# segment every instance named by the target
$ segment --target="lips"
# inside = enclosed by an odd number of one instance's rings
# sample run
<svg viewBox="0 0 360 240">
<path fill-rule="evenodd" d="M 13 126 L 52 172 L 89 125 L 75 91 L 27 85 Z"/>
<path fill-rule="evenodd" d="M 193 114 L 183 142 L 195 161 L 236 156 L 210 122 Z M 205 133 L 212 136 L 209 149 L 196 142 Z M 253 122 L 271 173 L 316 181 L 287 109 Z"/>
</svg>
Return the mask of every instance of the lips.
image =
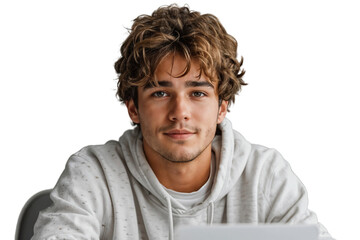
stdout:
<svg viewBox="0 0 360 240">
<path fill-rule="evenodd" d="M 166 132 L 164 134 L 172 139 L 177 140 L 185 140 L 189 138 L 195 134 L 196 133 L 185 129 L 174 129 Z"/>
</svg>

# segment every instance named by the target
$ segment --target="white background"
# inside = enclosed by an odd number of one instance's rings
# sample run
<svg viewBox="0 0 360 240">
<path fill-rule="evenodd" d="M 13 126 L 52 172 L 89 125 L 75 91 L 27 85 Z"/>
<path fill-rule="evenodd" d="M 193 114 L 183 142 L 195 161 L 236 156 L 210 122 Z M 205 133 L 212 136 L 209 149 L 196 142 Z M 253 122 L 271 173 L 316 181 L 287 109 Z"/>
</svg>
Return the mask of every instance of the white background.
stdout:
<svg viewBox="0 0 360 240">
<path fill-rule="evenodd" d="M 355 1 L 223 1 L 189 1 L 190 7 L 203 13 L 212 13 L 219 17 L 228 32 L 238 39 L 240 55 L 244 56 L 245 80 L 249 83 L 239 95 L 228 116 L 236 129 L 252 142 L 275 148 L 281 152 L 308 189 L 311 209 L 316 212 L 320 220 L 328 229 L 333 236 L 339 239 L 358 239 L 360 204 L 359 190 L 360 174 L 358 169 L 359 155 L 360 116 L 359 112 L 360 64 L 360 8 Z M 62 171 L 69 156 L 85 145 L 103 143 L 110 139 L 116 139 L 131 126 L 125 107 L 115 99 L 116 75 L 112 65 L 119 56 L 119 47 L 125 38 L 132 19 L 143 13 L 149 14 L 160 5 L 172 3 L 168 1 L 14 1 L 0 2 L 0 95 L 1 113 L 0 136 L 1 158 L 0 186 L 1 192 L 0 217 L 1 239 L 13 239 L 18 214 L 28 198 L 38 191 L 53 187 Z"/>
</svg>

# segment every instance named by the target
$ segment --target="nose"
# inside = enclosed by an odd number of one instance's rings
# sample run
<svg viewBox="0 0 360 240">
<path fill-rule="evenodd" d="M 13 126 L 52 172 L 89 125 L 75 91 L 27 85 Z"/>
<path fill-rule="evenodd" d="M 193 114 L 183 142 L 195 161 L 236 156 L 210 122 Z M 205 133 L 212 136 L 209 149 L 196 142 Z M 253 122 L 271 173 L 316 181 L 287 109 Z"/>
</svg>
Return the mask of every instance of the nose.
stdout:
<svg viewBox="0 0 360 240">
<path fill-rule="evenodd" d="M 171 101 L 169 115 L 169 119 L 172 121 L 180 121 L 189 120 L 190 118 L 190 104 L 187 100 L 185 96 L 175 96 Z"/>
</svg>

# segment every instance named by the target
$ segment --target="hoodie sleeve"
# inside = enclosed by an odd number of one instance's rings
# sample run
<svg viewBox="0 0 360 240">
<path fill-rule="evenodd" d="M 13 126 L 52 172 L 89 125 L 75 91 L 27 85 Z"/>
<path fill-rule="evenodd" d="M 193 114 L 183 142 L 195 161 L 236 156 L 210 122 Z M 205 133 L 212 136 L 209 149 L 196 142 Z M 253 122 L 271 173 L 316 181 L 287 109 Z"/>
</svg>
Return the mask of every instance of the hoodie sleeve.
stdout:
<svg viewBox="0 0 360 240">
<path fill-rule="evenodd" d="M 270 223 L 282 223 L 305 224 L 317 224 L 319 229 L 319 239 L 324 240 L 334 240 L 327 231 L 323 225 L 319 223 L 316 214 L 308 209 L 308 195 L 305 187 L 295 174 L 294 174 L 289 165 L 282 157 L 279 153 L 275 152 L 271 164 L 270 171 L 264 175 L 268 177 L 264 181 L 264 189 L 263 194 L 268 206 L 268 210 L 265 217 L 265 222 Z"/>
<path fill-rule="evenodd" d="M 111 217 L 104 219 L 104 216 L 107 210 L 105 206 L 111 206 L 111 204 L 108 191 L 106 187 L 105 178 L 99 163 L 95 157 L 89 156 L 85 157 L 78 153 L 71 157 L 67 163 L 66 167 L 50 196 L 54 204 L 40 213 L 34 228 L 34 233 L 33 240 L 77 239 L 100 239 L 107 227 L 111 227 L 111 223 L 105 221 L 110 221 Z"/>
</svg>

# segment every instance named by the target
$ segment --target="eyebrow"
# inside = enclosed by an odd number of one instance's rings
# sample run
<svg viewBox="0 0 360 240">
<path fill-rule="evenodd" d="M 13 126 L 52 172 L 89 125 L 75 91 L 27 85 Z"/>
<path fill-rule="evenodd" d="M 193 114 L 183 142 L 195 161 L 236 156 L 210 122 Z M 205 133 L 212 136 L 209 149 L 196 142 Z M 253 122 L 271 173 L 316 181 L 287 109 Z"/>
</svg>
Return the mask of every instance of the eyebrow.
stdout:
<svg viewBox="0 0 360 240">
<path fill-rule="evenodd" d="M 186 87 L 209 87 L 214 88 L 214 87 L 210 82 L 206 81 L 186 81 Z"/>
<path fill-rule="evenodd" d="M 210 82 L 206 81 L 186 81 L 185 87 L 209 87 L 214 88 L 214 87 Z M 158 81 L 159 86 L 164 87 L 171 87 L 173 86 L 172 82 L 168 81 Z M 149 82 L 144 86 L 144 90 L 156 87 L 154 83 L 153 82 Z"/>
</svg>

